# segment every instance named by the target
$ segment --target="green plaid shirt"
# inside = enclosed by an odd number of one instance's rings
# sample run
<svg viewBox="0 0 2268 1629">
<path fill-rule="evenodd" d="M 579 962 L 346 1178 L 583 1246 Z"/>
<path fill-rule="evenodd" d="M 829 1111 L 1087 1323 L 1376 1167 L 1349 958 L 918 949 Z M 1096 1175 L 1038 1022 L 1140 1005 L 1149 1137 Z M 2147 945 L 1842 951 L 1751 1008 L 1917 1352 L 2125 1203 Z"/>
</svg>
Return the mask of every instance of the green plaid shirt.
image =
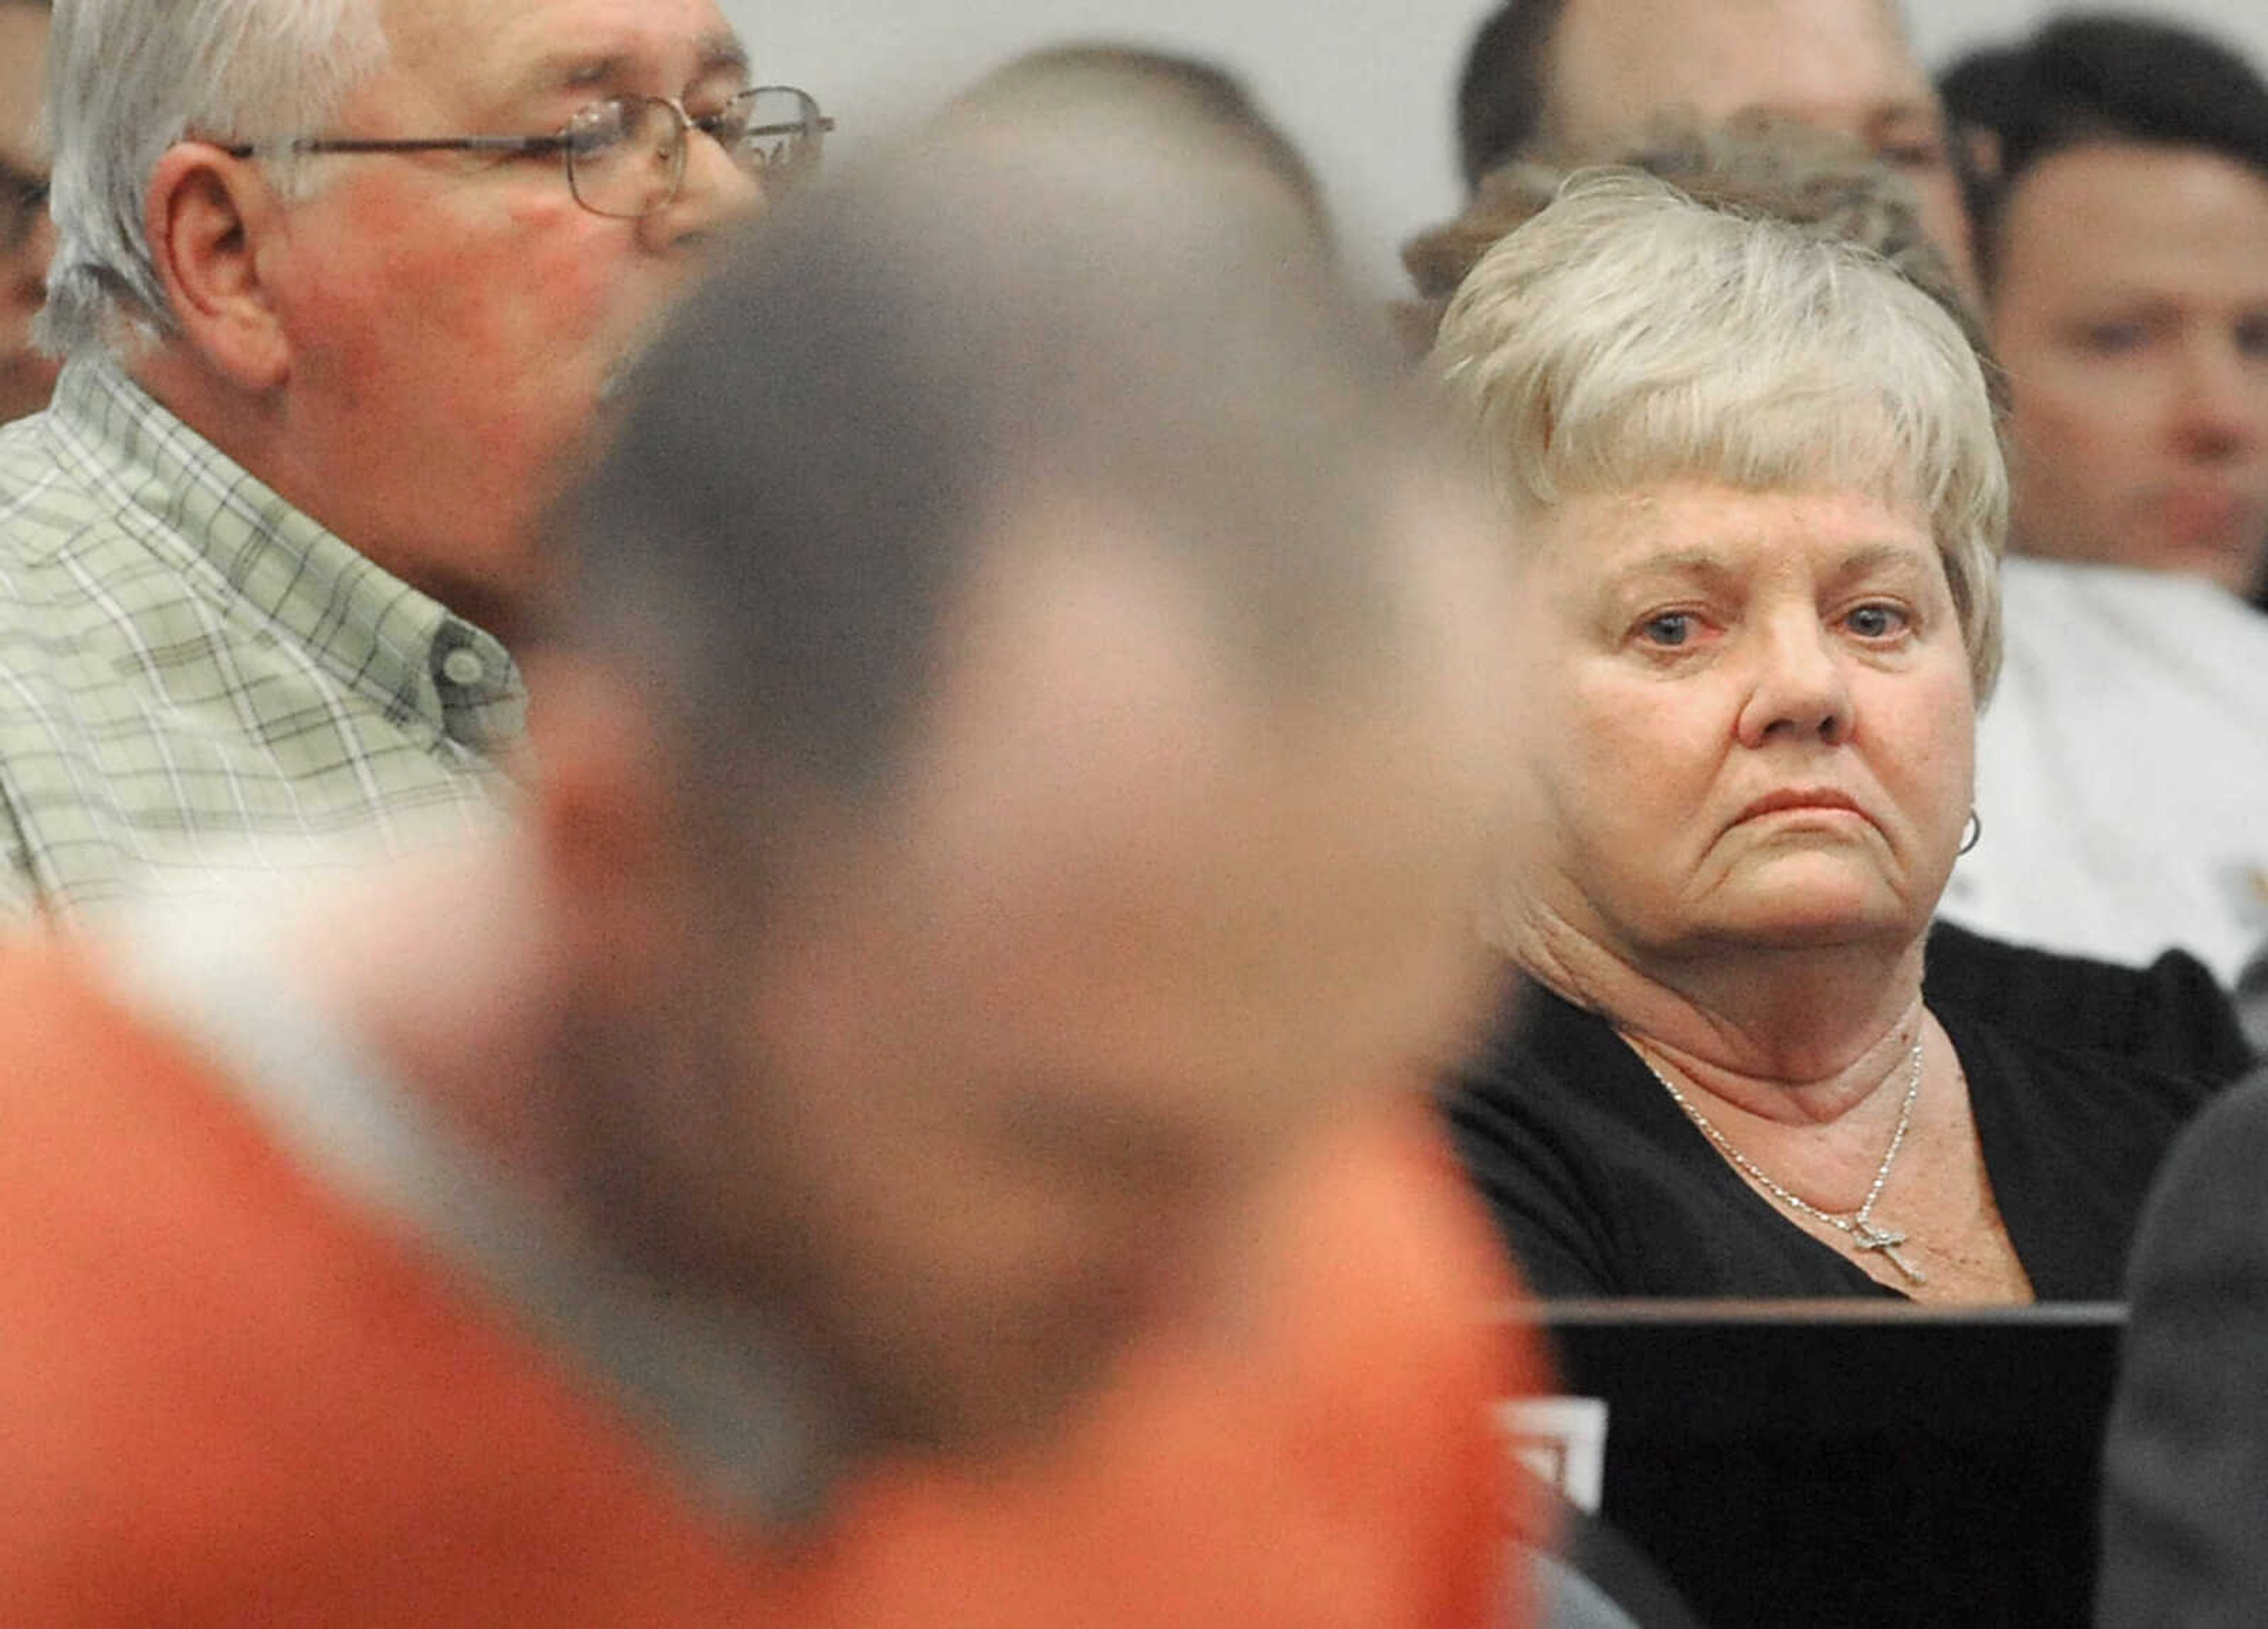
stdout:
<svg viewBox="0 0 2268 1629">
<path fill-rule="evenodd" d="M 77 912 L 162 873 L 298 864 L 312 839 L 365 831 L 391 847 L 476 820 L 505 790 L 497 763 L 523 735 L 526 696 L 517 667 L 497 641 L 381 570 L 255 480 L 106 362 L 79 361 L 66 369 L 49 411 L 0 430 L 0 916 Z"/>
</svg>

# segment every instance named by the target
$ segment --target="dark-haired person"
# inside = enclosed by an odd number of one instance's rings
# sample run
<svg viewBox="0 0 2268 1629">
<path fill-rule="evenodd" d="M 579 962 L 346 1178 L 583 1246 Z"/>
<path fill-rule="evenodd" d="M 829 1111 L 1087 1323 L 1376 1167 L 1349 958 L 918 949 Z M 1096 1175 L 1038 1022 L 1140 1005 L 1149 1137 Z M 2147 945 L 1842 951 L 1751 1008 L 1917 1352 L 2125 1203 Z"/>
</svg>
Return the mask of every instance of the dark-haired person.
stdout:
<svg viewBox="0 0 2268 1629">
<path fill-rule="evenodd" d="M 1466 185 L 1475 189 L 1490 169 L 1515 158 L 1560 156 L 1630 140 L 1665 114 L 1684 113 L 1713 123 L 1749 110 L 1776 112 L 1854 139 L 1906 179 L 1928 231 L 1963 291 L 1973 289 L 1968 225 L 1935 92 L 1911 52 L 1896 0 L 1506 0 L 1476 31 L 1462 70 L 1457 96 L 1458 144 Z"/>
<path fill-rule="evenodd" d="M 52 226 L 45 208 L 48 166 L 40 132 L 40 84 L 50 24 L 48 0 L 0 0 L 0 424 L 43 408 L 53 385 L 56 365 L 32 343 L 33 321 L 43 304 L 48 260 L 53 246 Z"/>
<path fill-rule="evenodd" d="M 88 1629 L 538 1625 L 971 1629 L 1488 1629 L 1515 1623 L 1494 1397 L 1519 1382 L 1498 1256 L 1431 1121 L 1424 1080 L 1462 1046 L 1482 976 L 1471 923 L 1508 774 L 1503 580 L 1469 483 L 1441 461 L 1373 321 L 1337 287 L 1298 205 L 1235 185 L 1203 129 L 1133 129 L 1110 108 L 978 132 L 954 125 L 753 237 L 637 371 L 611 452 L 558 520 L 543 739 L 520 817 L 458 847 L 134 913 L 76 941 L 0 949 L 0 1232 L 22 1244 L 0 1258 L 0 1599 L 11 1621 Z"/>
<path fill-rule="evenodd" d="M 1943 80 L 1948 104 L 1980 158 L 1978 237 L 1989 283 L 1990 329 L 2010 387 L 2014 507 L 2006 573 L 2007 672 L 1979 736 L 1981 842 L 1956 872 L 1944 909 L 1980 931 L 2073 952 L 2139 962 L 2178 945 L 2230 983 L 2268 937 L 2268 622 L 2244 601 L 2268 561 L 2268 83 L 2236 54 L 2174 26 L 2128 18 L 2077 16 L 2053 21 L 2023 43 L 1964 59 Z"/>
</svg>

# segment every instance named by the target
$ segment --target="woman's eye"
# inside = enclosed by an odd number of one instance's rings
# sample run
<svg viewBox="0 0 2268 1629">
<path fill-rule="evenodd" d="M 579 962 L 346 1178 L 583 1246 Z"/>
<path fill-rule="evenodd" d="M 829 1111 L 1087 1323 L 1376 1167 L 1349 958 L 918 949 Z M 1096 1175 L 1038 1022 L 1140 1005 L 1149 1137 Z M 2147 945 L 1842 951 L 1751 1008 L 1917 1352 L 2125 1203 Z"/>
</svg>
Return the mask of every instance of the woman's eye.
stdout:
<svg viewBox="0 0 2268 1629">
<path fill-rule="evenodd" d="M 1904 631 L 1909 623 L 1904 613 L 1893 606 L 1869 604 L 1855 608 L 1845 619 L 1852 630 L 1862 638 L 1872 639 L 1887 638 Z"/>
<path fill-rule="evenodd" d="M 1695 619 L 1690 612 L 1670 612 L 1651 617 L 1640 625 L 1641 635 L 1649 642 L 1659 646 L 1672 647 L 1682 646 L 1690 642 L 1694 631 Z"/>
</svg>

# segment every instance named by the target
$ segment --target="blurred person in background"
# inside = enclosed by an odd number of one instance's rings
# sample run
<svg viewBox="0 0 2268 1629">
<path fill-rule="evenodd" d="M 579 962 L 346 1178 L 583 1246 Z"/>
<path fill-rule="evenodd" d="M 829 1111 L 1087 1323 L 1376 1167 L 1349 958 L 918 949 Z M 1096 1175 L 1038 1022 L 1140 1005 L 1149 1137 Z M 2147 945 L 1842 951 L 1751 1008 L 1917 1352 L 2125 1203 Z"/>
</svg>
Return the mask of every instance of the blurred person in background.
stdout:
<svg viewBox="0 0 2268 1629">
<path fill-rule="evenodd" d="M 1498 1251 L 1433 1131 L 1423 1082 L 1462 1046 L 1484 977 L 1472 933 L 1507 785 L 1505 581 L 1478 495 L 1443 459 L 1373 322 L 1338 289 L 1298 201 L 1248 184 L 1219 132 L 1105 101 L 1094 115 L 958 116 L 852 184 L 778 211 L 635 371 L 608 456 L 559 520 L 541 751 L 519 820 L 465 848 L 129 918 L 101 940 L 0 955 L 0 1227 L 40 1242 L 2 1271 L 0 1596 L 26 1621 L 87 1625 L 308 1623 L 1450 1625 L 1521 1622 L 1506 1576 L 1504 1459 L 1489 1404 L 1521 1379 Z"/>
<path fill-rule="evenodd" d="M 2258 1204 L 2261 1170 L 2268 1164 L 2268 1072 L 2263 1072 L 2209 1104 L 2169 1152 L 2138 1231 L 2119 1353 L 2118 1380 L 2103 1456 L 2101 1553 L 2095 1621 L 2108 1629 L 2236 1629 L 2268 1619 L 2268 1552 L 2259 1541 L 2268 1517 L 2268 1234 Z"/>
<path fill-rule="evenodd" d="M 1462 1150 L 1535 1287 L 1555 1296 L 1900 1296 L 1946 1303 L 2108 1299 L 2117 1293 L 2132 1220 L 2161 1151 L 2208 1088 L 2102 1053 L 2073 1050 L 1927 998 L 1923 963 L 1933 911 L 1970 825 L 1974 718 L 1998 666 L 1996 568 L 2007 499 L 1991 397 L 1975 348 L 1948 310 L 1839 233 L 1696 203 L 1633 171 L 1593 171 L 1480 257 L 1444 316 L 1434 360 L 1494 477 L 1516 576 L 1513 663 L 1523 703 L 1520 810 L 1506 837 L 1513 875 L 1497 937 L 1530 985 L 1510 999 L 1495 1042 L 1462 1072 L 1449 1106 Z"/>
<path fill-rule="evenodd" d="M 818 133 L 807 98 L 755 90 L 748 55 L 711 0 L 60 0 L 48 64 L 57 238 L 43 333 L 68 358 L 52 407 L 0 432 L 0 911 L 68 918 L 130 890 L 141 874 L 204 866 L 216 851 L 365 826 L 403 837 L 435 810 L 485 810 L 522 735 L 526 696 L 512 651 L 546 565 L 536 516 L 589 447 L 603 396 L 713 243 Z"/>
<path fill-rule="evenodd" d="M 0 0 L 0 424 L 35 412 L 47 403 L 56 366 L 32 344 L 32 321 L 43 303 L 48 260 L 54 245 L 46 205 L 49 171 L 40 113 L 42 74 L 50 22 L 48 0 Z"/>
<path fill-rule="evenodd" d="M 1880 254 L 1947 311 L 1984 357 L 1989 350 L 1979 320 L 1963 299 L 1948 262 L 1925 224 L 1911 190 L 1864 145 L 1850 137 L 1770 109 L 1750 108 L 1720 120 L 1675 107 L 1655 113 L 1638 129 L 1603 142 L 1525 149 L 1482 176 L 1458 216 L 1408 240 L 1402 255 L 1421 304 L 1410 321 L 1429 351 L 1444 313 L 1463 280 L 1495 243 L 1545 208 L 1570 174 L 1599 165 L 1644 170 L 1703 203 L 1770 215 L 1821 235 L 1848 240 Z M 1998 371 L 1987 367 L 1987 385 L 1997 388 Z"/>
<path fill-rule="evenodd" d="M 1980 735 L 1980 846 L 1957 869 L 1945 910 L 1980 930 L 2060 949 L 2137 962 L 2181 945 L 2229 982 L 2268 942 L 2268 620 L 2244 602 L 2268 559 L 2268 83 L 2236 54 L 2173 26 L 2126 18 L 2066 17 L 2014 46 L 1972 55 L 1947 73 L 1943 90 L 1978 164 L 1978 234 L 1989 288 L 1991 332 L 2011 387 L 2014 505 L 2005 586 L 2008 646 L 2005 682 Z"/>
<path fill-rule="evenodd" d="M 1666 113 L 1717 124 L 1748 111 L 1775 112 L 1855 140 L 1904 179 L 1957 286 L 1973 294 L 1970 229 L 1936 93 L 1911 52 L 1895 0 L 1506 0 L 1476 31 L 1462 72 L 1457 94 L 1457 140 L 1466 186 L 1476 191 L 1489 171 L 1513 158 L 1560 157 L 1631 141 Z"/>
</svg>

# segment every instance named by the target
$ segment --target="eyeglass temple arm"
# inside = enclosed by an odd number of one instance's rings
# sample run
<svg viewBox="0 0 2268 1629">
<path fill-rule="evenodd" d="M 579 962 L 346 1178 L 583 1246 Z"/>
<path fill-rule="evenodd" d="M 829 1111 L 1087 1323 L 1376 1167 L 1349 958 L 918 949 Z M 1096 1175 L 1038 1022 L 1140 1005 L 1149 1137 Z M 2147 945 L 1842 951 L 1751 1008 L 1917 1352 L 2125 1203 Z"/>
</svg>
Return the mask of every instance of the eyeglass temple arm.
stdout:
<svg viewBox="0 0 2268 1629">
<path fill-rule="evenodd" d="M 339 153 L 402 153 L 429 151 L 482 151 L 519 154 L 543 154 L 565 150 L 574 145 L 577 137 L 563 131 L 553 135 L 521 136 L 491 136 L 424 138 L 300 138 L 274 143 L 241 143 L 223 145 L 220 150 L 230 156 L 241 158 L 269 155 Z M 814 129 L 824 134 L 836 129 L 835 118 L 821 114 L 814 123 L 774 123 L 749 128 L 744 136 L 786 136 Z M 762 89 L 785 89 L 791 87 L 758 87 Z"/>
<path fill-rule="evenodd" d="M 292 154 L 355 153 L 402 153 L 429 151 L 479 151 L 519 154 L 541 154 L 561 151 L 571 145 L 576 138 L 565 134 L 526 136 L 479 136 L 440 138 L 301 138 L 273 143 L 225 144 L 219 150 L 232 157 L 243 158 Z"/>
</svg>

